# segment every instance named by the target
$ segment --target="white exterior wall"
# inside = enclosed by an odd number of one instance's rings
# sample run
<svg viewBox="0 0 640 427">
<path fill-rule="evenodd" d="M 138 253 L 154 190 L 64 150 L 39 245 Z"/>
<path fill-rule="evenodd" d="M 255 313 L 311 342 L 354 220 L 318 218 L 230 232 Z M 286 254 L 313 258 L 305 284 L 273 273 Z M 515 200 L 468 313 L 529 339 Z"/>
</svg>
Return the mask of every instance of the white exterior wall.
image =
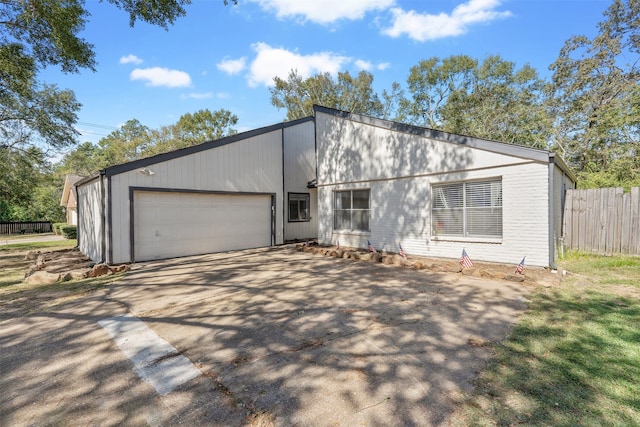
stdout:
<svg viewBox="0 0 640 427">
<path fill-rule="evenodd" d="M 102 234 L 104 217 L 103 214 L 101 176 L 93 181 L 78 187 L 78 195 L 77 206 L 79 211 L 78 220 L 78 227 L 79 247 L 80 251 L 96 262 L 100 262 L 104 260 L 102 247 L 103 238 Z"/>
<path fill-rule="evenodd" d="M 408 254 L 433 257 L 459 258 L 464 247 L 473 260 L 516 264 L 526 255 L 526 265 L 548 266 L 549 260 L 549 164 L 446 142 L 434 140 L 351 121 L 316 111 L 318 156 L 319 242 L 333 245 L 339 238 L 341 245 L 366 248 L 368 239 L 377 248 L 398 253 L 398 242 Z M 437 238 L 431 236 L 431 184 L 477 179 L 501 178 L 503 195 L 503 235 L 501 239 Z M 333 190 L 369 188 L 371 192 L 370 232 L 333 232 Z"/>
<path fill-rule="evenodd" d="M 199 152 L 147 166 L 155 173 L 151 176 L 142 174 L 136 169 L 118 174 L 110 177 L 112 191 L 110 195 L 111 223 L 113 228 L 111 237 L 113 258 L 109 261 L 116 264 L 130 261 L 130 208 L 129 191 L 130 187 L 139 187 L 173 189 L 262 193 L 276 193 L 276 244 L 283 243 L 283 225 L 282 208 L 283 204 L 282 151 L 281 129 Z"/>
<path fill-rule="evenodd" d="M 314 122 L 310 121 L 294 126 L 288 127 L 283 130 L 284 135 L 284 192 L 285 202 L 283 207 L 285 228 L 284 235 L 285 240 L 316 238 L 318 229 L 317 218 L 317 190 L 307 188 L 308 182 L 316 179 L 315 127 Z M 310 221 L 300 222 L 288 222 L 288 193 L 306 193 L 310 195 Z"/>
</svg>

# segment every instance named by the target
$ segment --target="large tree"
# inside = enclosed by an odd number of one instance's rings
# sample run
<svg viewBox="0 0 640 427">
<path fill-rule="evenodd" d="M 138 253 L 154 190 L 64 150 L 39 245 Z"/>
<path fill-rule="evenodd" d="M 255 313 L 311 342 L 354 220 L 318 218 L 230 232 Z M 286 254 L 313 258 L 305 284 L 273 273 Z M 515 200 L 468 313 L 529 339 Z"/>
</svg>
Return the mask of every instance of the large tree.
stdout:
<svg viewBox="0 0 640 427">
<path fill-rule="evenodd" d="M 97 145 L 87 142 L 66 154 L 56 167 L 59 174 L 77 174 L 83 176 L 88 176 L 104 168 L 119 164 L 217 139 L 238 133 L 233 127 L 238 121 L 237 116 L 223 109 L 212 112 L 206 108 L 192 114 L 188 113 L 181 116 L 175 124 L 164 126 L 158 129 L 151 129 L 141 123 L 136 119 L 129 120 L 121 127 L 100 140 Z"/>
<path fill-rule="evenodd" d="M 592 181 L 590 185 L 616 185 L 634 181 L 640 183 L 640 66 L 640 2 L 636 0 L 614 0 L 604 14 L 604 20 L 599 23 L 597 35 L 591 39 L 583 35 L 572 37 L 566 42 L 557 59 L 550 67 L 553 73 L 550 89 L 553 110 L 556 118 L 554 142 L 576 169 L 583 172 L 582 177 Z"/>
<path fill-rule="evenodd" d="M 174 150 L 202 143 L 208 141 L 214 140 L 238 133 L 233 127 L 238 123 L 238 117 L 229 111 L 224 109 L 217 110 L 213 112 L 207 109 L 203 109 L 192 114 L 188 113 L 182 115 L 176 123 L 156 130 L 152 131 L 152 143 L 145 154 L 150 155 Z"/>
<path fill-rule="evenodd" d="M 274 86 L 270 89 L 272 105 L 279 109 L 287 109 L 287 120 L 292 120 L 313 115 L 313 105 L 315 104 L 351 112 L 387 118 L 393 111 L 393 105 L 398 95 L 399 89 L 395 83 L 390 93 L 382 92 L 383 102 L 373 88 L 373 74 L 362 70 L 355 78 L 347 71 L 338 73 L 335 78 L 329 73 L 322 73 L 304 79 L 293 69 L 286 80 L 278 77 L 274 77 Z"/>
<path fill-rule="evenodd" d="M 436 57 L 421 61 L 411 69 L 407 82 L 409 97 L 401 100 L 401 111 L 403 119 L 417 125 L 484 138 L 542 148 L 546 148 L 549 135 L 550 119 L 544 107 L 544 81 L 539 78 L 535 69 L 527 65 L 517 70 L 514 63 L 505 60 L 498 56 L 489 56 L 481 62 L 466 55 L 458 55 L 442 59 Z"/>
<path fill-rule="evenodd" d="M 76 114 L 80 107 L 72 92 L 47 85 L 38 79 L 39 70 L 51 66 L 59 67 L 64 73 L 77 72 L 82 69 L 95 70 L 96 62 L 92 44 L 80 36 L 89 16 L 83 0 L 0 0 L 0 139 L 0 149 L 5 149 L 9 146 L 23 148 L 30 145 L 48 146 L 58 148 L 73 144 L 78 135 L 73 126 L 76 121 Z M 128 13 L 131 26 L 138 20 L 166 28 L 178 18 L 186 14 L 185 6 L 190 4 L 192 0 L 106 0 Z"/>
</svg>

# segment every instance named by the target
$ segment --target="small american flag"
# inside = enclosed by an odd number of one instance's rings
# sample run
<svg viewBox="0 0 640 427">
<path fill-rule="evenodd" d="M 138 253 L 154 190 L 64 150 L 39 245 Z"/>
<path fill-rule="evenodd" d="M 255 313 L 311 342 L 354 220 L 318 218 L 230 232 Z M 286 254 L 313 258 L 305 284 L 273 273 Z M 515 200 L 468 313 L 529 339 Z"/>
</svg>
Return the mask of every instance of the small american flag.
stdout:
<svg viewBox="0 0 640 427">
<path fill-rule="evenodd" d="M 308 247 L 309 245 L 309 239 L 306 239 L 305 246 Z"/>
<path fill-rule="evenodd" d="M 461 258 L 461 262 L 460 260 L 462 266 L 465 267 L 469 268 L 473 266 L 473 264 L 465 249 L 463 249 Z"/>
<path fill-rule="evenodd" d="M 407 257 L 400 243 L 399 246 L 400 250 L 399 254 L 402 258 L 406 260 L 407 258 Z"/>
<path fill-rule="evenodd" d="M 525 260 L 526 257 L 523 257 L 523 258 L 516 268 L 515 271 L 516 274 L 522 274 L 523 272 Z"/>
<path fill-rule="evenodd" d="M 340 244 L 338 239 L 337 242 L 337 249 L 340 250 Z"/>
<path fill-rule="evenodd" d="M 368 239 L 367 243 L 368 241 L 368 250 L 373 253 L 377 253 L 376 249 L 373 246 Z"/>
</svg>

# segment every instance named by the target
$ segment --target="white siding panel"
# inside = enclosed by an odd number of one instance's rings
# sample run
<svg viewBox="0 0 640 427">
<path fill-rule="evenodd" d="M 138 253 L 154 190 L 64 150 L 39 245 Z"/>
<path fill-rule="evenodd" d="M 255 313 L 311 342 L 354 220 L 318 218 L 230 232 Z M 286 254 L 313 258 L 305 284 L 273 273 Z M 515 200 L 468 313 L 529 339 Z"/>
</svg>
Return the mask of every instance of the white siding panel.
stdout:
<svg viewBox="0 0 640 427">
<path fill-rule="evenodd" d="M 316 119 L 318 150 L 318 185 L 326 184 L 405 177 L 437 173 L 494 167 L 516 163 L 527 163 L 527 160 L 447 142 L 440 141 L 351 121 L 330 115 L 318 113 Z"/>
<path fill-rule="evenodd" d="M 283 211 L 282 154 L 281 129 L 200 152 L 154 164 L 148 167 L 155 173 L 151 176 L 141 174 L 137 169 L 111 176 L 112 190 L 111 198 L 112 208 L 113 240 L 114 244 L 112 263 L 130 262 L 129 187 L 142 187 L 166 189 L 188 189 L 192 190 L 272 193 L 276 193 L 276 244 L 283 243 Z"/>
<path fill-rule="evenodd" d="M 78 223 L 79 245 L 80 251 L 96 262 L 101 262 L 103 259 L 102 234 L 103 222 L 102 199 L 102 190 L 100 178 L 78 187 Z"/>
<path fill-rule="evenodd" d="M 307 188 L 309 182 L 316 179 L 315 127 L 313 122 L 306 122 L 301 124 L 284 129 L 284 171 L 285 202 L 283 211 L 285 216 L 284 221 L 285 228 L 284 235 L 285 240 L 317 238 L 317 197 L 316 190 Z M 310 197 L 310 212 L 311 220 L 304 222 L 288 222 L 288 193 L 308 193 Z"/>
</svg>

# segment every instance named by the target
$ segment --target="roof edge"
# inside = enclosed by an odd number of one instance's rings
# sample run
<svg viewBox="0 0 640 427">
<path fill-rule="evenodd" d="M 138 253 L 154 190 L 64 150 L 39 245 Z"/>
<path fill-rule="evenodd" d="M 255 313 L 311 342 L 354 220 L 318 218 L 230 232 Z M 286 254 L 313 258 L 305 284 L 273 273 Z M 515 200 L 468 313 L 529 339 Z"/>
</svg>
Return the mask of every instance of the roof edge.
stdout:
<svg viewBox="0 0 640 427">
<path fill-rule="evenodd" d="M 75 185 L 76 188 L 82 185 L 88 184 L 89 183 L 97 179 L 101 176 L 104 175 L 104 170 L 101 170 L 101 171 L 82 179 L 76 182 Z"/>
<path fill-rule="evenodd" d="M 139 168 L 170 160 L 233 143 L 238 141 L 290 127 L 314 120 L 314 116 L 310 116 L 287 122 L 283 122 L 231 135 L 216 140 L 208 141 L 203 143 L 156 155 L 113 166 L 108 167 L 102 171 L 108 177 L 130 171 Z"/>
<path fill-rule="evenodd" d="M 443 141 L 507 155 L 548 163 L 550 160 L 550 151 L 513 144 L 490 140 L 442 131 L 419 126 L 402 123 L 389 120 L 376 118 L 356 113 L 353 113 L 313 104 L 314 112 L 319 112 L 365 124 L 387 129 Z"/>
</svg>

